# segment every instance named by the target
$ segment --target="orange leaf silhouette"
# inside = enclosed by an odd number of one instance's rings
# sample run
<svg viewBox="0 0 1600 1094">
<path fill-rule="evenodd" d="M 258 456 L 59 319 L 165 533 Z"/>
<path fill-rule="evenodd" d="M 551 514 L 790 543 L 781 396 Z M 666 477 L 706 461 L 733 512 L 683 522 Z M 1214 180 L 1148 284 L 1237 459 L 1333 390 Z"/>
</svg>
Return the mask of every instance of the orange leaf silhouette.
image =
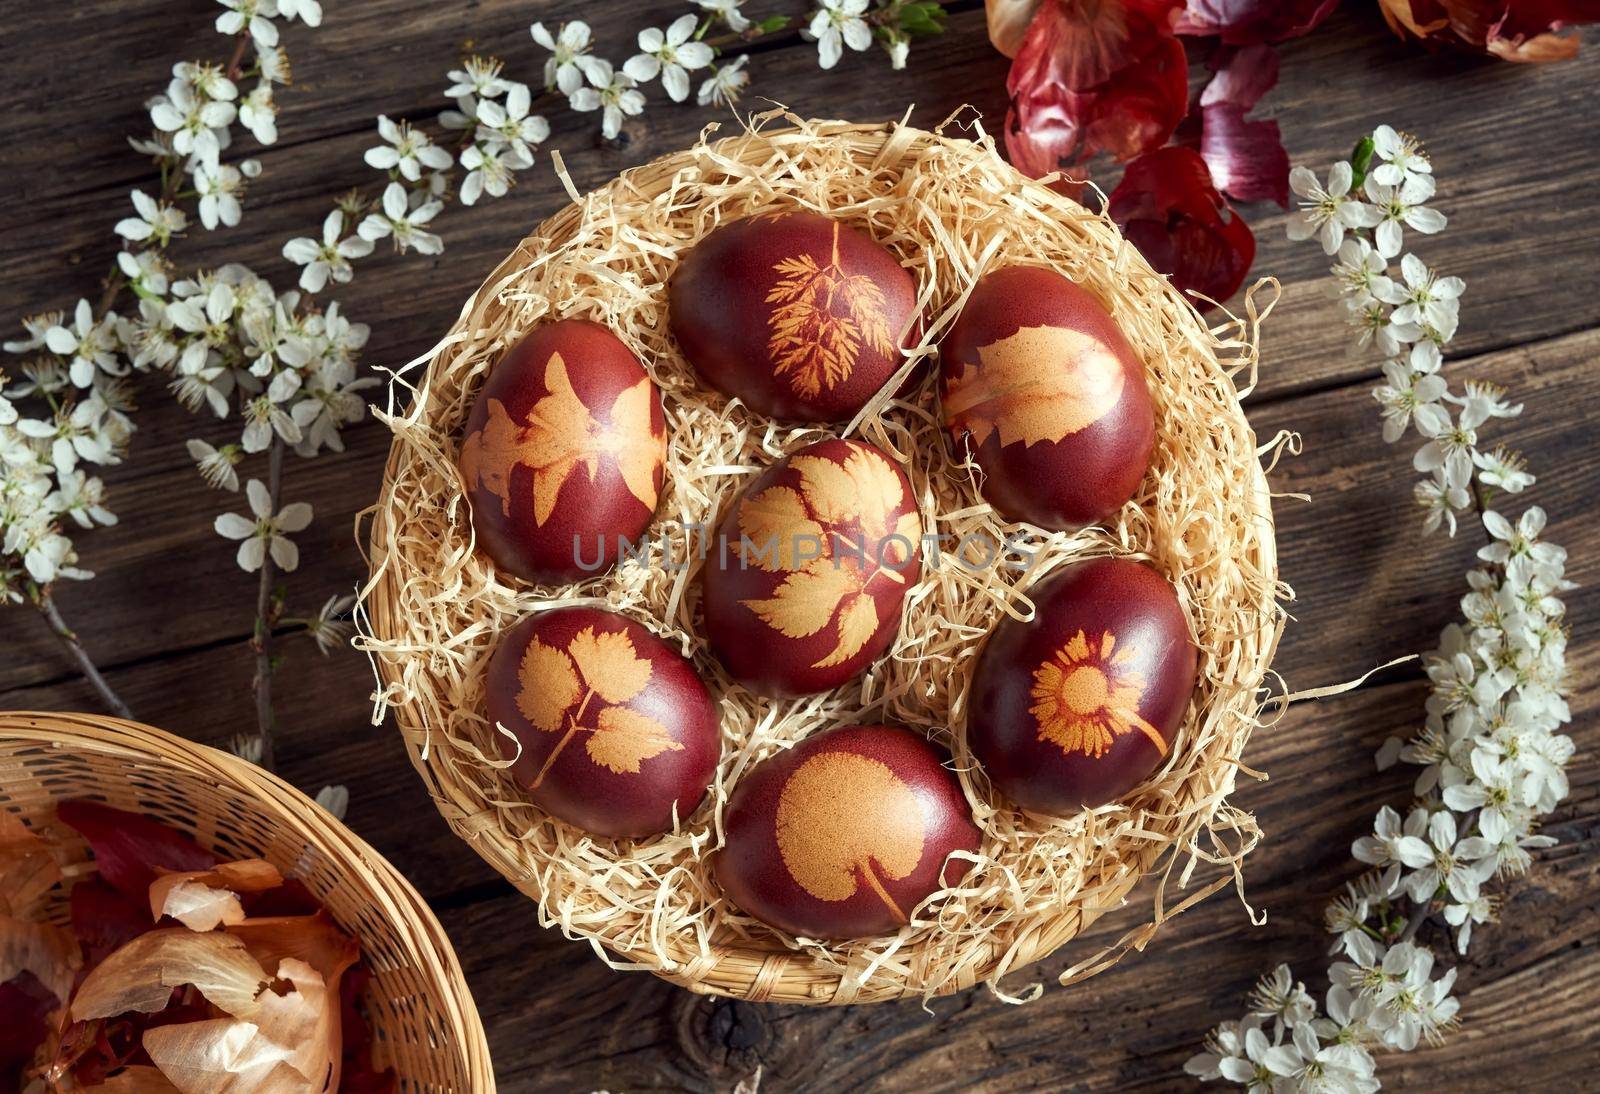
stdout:
<svg viewBox="0 0 1600 1094">
<path fill-rule="evenodd" d="M 925 836 L 922 807 L 914 791 L 882 762 L 852 753 L 825 752 L 807 759 L 790 777 L 781 791 L 775 821 L 777 842 L 785 867 L 801 889 L 820 900 L 841 901 L 856 895 L 859 876 L 904 924 L 908 918 L 884 889 L 878 875 L 895 881 L 910 875 L 922 858 Z"/>
<path fill-rule="evenodd" d="M 617 773 L 639 773 L 641 762 L 665 751 L 683 751 L 684 745 L 673 738 L 669 730 L 651 717 L 627 707 L 606 707 L 599 713 L 597 730 L 590 735 L 586 748 L 591 759 Z"/>
<path fill-rule="evenodd" d="M 534 638 L 529 644 L 520 662 L 519 673 L 520 686 L 516 700 L 518 708 L 531 724 L 542 731 L 555 732 L 561 729 L 562 716 L 579 699 L 581 687 L 571 659 L 566 653 Z"/>
<path fill-rule="evenodd" d="M 973 447 L 980 446 L 998 429 L 1001 444 L 1056 442 L 1091 425 L 1111 410 L 1120 400 L 1126 377 L 1120 361 L 1091 336 L 1068 328 L 1043 326 L 1021 328 L 1010 336 L 978 349 L 979 364 L 967 362 L 945 392 L 943 403 L 947 420 L 954 429 L 970 433 Z"/>
<path fill-rule="evenodd" d="M 800 563 L 796 556 L 800 544 L 821 543 L 823 536 L 822 526 L 810 518 L 806 505 L 799 492 L 788 487 L 776 486 L 762 491 L 740 504 L 738 515 L 740 534 L 751 543 L 749 548 L 741 547 L 744 560 L 770 572 L 797 569 Z"/>
<path fill-rule="evenodd" d="M 1075 751 L 1098 760 L 1118 737 L 1137 730 L 1151 740 L 1163 757 L 1168 751 L 1167 741 L 1137 711 L 1146 686 L 1143 676 L 1129 665 L 1139 656 L 1136 647 L 1125 645 L 1118 649 L 1114 634 L 1107 632 L 1093 640 L 1082 629 L 1035 670 L 1031 696 L 1036 702 L 1030 709 L 1038 727 L 1038 739 L 1053 742 L 1069 755 Z"/>
<path fill-rule="evenodd" d="M 791 385 L 801 396 L 813 397 L 849 378 L 864 344 L 884 355 L 894 350 L 883 291 L 869 275 L 846 275 L 839 262 L 840 224 L 833 224 L 832 256 L 825 267 L 809 254 L 785 258 L 774 265 L 773 270 L 783 276 L 770 288 L 765 301 L 774 306 L 768 318 L 769 352 L 773 355 L 776 374 L 787 375 Z"/>
<path fill-rule="evenodd" d="M 639 694 L 651 678 L 652 668 L 650 660 L 637 657 L 631 638 L 626 631 L 609 631 L 597 633 L 593 627 L 585 627 L 569 644 L 568 651 L 576 662 L 586 685 L 608 704 L 625 703 Z"/>
</svg>

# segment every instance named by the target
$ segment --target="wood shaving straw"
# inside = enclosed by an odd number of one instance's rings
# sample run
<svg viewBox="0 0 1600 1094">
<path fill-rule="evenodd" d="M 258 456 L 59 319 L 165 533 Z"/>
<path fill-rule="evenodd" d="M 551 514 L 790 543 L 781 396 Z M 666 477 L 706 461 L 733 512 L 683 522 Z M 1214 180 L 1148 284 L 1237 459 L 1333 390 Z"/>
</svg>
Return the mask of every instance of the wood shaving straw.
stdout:
<svg viewBox="0 0 1600 1094">
<path fill-rule="evenodd" d="M 984 981 L 1007 999 L 999 978 L 1049 953 L 1122 901 L 1139 877 L 1159 874 L 1148 924 L 1064 974 L 1064 981 L 1091 974 L 1145 943 L 1159 923 L 1228 880 L 1260 836 L 1252 817 L 1227 804 L 1283 619 L 1263 454 L 1240 408 L 1236 381 L 1254 384 L 1257 308 L 1212 330 L 1109 222 L 1012 170 L 974 121 L 970 140 L 914 128 L 806 121 L 775 110 L 735 137 L 696 147 L 628 172 L 538 227 L 467 302 L 453 330 L 433 351 L 396 372 L 385 420 L 395 434 L 384 490 L 371 515 L 371 578 L 363 594 L 363 639 L 379 674 L 375 720 L 391 709 L 441 813 L 481 855 L 539 903 L 540 922 L 587 941 L 615 969 L 647 969 L 698 991 L 767 1000 L 841 1004 L 953 992 Z M 805 207 L 867 229 L 916 275 L 927 333 L 904 366 L 922 380 L 907 399 L 881 395 L 850 430 L 887 451 L 908 471 L 927 528 L 979 544 L 1017 535 L 1032 557 L 1019 566 L 961 566 L 949 551 L 909 592 L 893 652 L 861 679 L 830 693 L 792 701 L 763 700 L 730 683 L 699 636 L 696 560 L 685 566 L 684 529 L 713 526 L 724 505 L 765 465 L 830 431 L 778 425 L 700 386 L 667 332 L 665 285 L 680 256 L 721 222 L 768 210 Z M 984 637 L 1002 616 L 1028 617 L 1026 585 L 1067 562 L 1110 552 L 1151 561 L 1176 584 L 1201 650 L 1201 681 L 1188 720 L 1164 765 L 1131 799 L 1062 820 L 1024 815 L 997 799 L 961 739 L 969 676 Z M 1047 263 L 1089 289 L 1109 308 L 1148 367 L 1158 426 L 1152 470 L 1142 490 L 1106 529 L 1051 534 L 1001 522 L 978 496 L 974 468 L 954 459 L 939 428 L 933 349 L 982 272 L 1010 263 Z M 723 806 L 742 773 L 768 755 L 833 725 L 880 722 L 913 726 L 950 749 L 984 839 L 974 868 L 958 889 L 935 895 L 895 936 L 831 944 L 783 936 L 729 906 L 714 883 L 708 858 L 721 842 Z M 661 389 L 672 443 L 648 560 L 578 584 L 548 589 L 504 582 L 478 553 L 456 463 L 460 431 L 482 381 L 503 351 L 540 322 L 579 316 L 608 325 L 635 351 Z M 541 813 L 511 783 L 483 709 L 483 674 L 498 634 L 531 611 L 578 604 L 599 605 L 637 618 L 691 657 L 720 700 L 725 753 L 711 795 L 674 833 L 641 841 L 599 840 Z M 1221 880 L 1180 898 L 1198 862 L 1226 867 Z"/>
</svg>

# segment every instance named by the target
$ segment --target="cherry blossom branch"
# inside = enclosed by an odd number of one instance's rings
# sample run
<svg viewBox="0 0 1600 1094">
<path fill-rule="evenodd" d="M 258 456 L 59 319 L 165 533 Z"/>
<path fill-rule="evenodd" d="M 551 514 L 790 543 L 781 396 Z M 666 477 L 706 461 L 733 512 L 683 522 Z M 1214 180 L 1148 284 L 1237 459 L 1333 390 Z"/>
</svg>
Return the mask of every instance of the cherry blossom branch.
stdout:
<svg viewBox="0 0 1600 1094">
<path fill-rule="evenodd" d="M 32 600 L 45 623 L 72 657 L 83 677 L 90 683 L 107 709 L 118 717 L 129 720 L 134 719 L 130 709 L 100 672 L 75 633 L 66 623 L 59 611 L 47 587 L 36 588 Z"/>
<path fill-rule="evenodd" d="M 282 606 L 274 591 L 277 568 L 271 550 L 265 554 L 258 576 L 256 614 L 251 645 L 255 658 L 255 673 L 252 684 L 257 717 L 257 725 L 261 746 L 260 765 L 270 771 L 275 768 L 275 719 L 272 704 L 272 678 L 274 669 L 272 647 L 273 633 Z M 281 490 L 284 442 L 281 437 L 275 437 L 269 449 L 267 490 L 270 510 L 276 513 Z"/>
</svg>

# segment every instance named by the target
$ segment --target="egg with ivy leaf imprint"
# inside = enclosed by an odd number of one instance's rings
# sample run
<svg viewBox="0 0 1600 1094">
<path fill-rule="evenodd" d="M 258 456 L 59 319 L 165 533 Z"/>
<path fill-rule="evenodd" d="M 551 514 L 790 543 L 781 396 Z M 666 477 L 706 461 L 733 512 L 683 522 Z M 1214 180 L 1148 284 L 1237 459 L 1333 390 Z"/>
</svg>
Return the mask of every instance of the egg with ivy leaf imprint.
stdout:
<svg viewBox="0 0 1600 1094">
<path fill-rule="evenodd" d="M 717 707 L 691 663 L 639 623 L 624 616 L 593 608 L 565 608 L 538 613 L 521 620 L 502 636 L 490 660 L 485 684 L 488 720 L 513 735 L 498 734 L 503 755 L 514 761 L 510 771 L 532 802 L 550 814 L 598 836 L 641 837 L 667 831 L 696 810 L 714 776 L 721 750 Z"/>
<path fill-rule="evenodd" d="M 538 327 L 507 351 L 494 367 L 469 416 L 457 463 L 470 501 L 476 541 L 500 569 L 526 581 L 552 583 L 592 577 L 616 563 L 622 543 L 632 542 L 645 531 L 654 513 L 663 484 L 667 436 L 659 392 L 633 353 L 608 328 L 586 320 L 565 319 Z"/>
<path fill-rule="evenodd" d="M 713 653 L 734 679 L 762 695 L 793 696 L 828 690 L 854 678 L 885 651 L 898 632 L 904 596 L 919 576 L 922 527 L 907 477 L 881 449 L 856 440 L 828 439 L 805 447 L 769 467 L 734 500 L 716 529 L 700 582 L 705 631 Z"/>
<path fill-rule="evenodd" d="M 940 889 L 956 885 L 970 868 L 970 860 L 948 857 L 955 851 L 977 852 L 980 835 L 958 781 L 946 765 L 950 757 L 912 730 L 885 726 L 850 726 L 823 732 L 765 760 L 741 776 L 725 809 L 725 844 L 713 861 L 718 885 L 738 908 L 775 928 L 809 938 L 849 938 L 884 934 L 906 924 L 915 905 Z"/>
<path fill-rule="evenodd" d="M 1051 269 L 1012 265 L 982 275 L 940 346 L 942 415 L 959 453 L 969 455 L 981 472 L 981 495 L 1006 519 L 1063 531 L 1097 523 L 1114 515 L 1138 490 L 1149 467 L 1154 441 L 1154 413 L 1143 363 L 1111 315 L 1092 293 Z"/>
<path fill-rule="evenodd" d="M 813 212 L 796 210 L 764 214 L 724 223 L 695 244 L 683 258 L 669 282 L 669 323 L 680 348 L 703 381 L 760 413 L 780 419 L 817 422 L 848 421 L 901 366 L 900 340 L 916 309 L 916 282 L 893 255 L 863 230 Z"/>
<path fill-rule="evenodd" d="M 1198 658 L 1183 608 L 1171 584 L 1151 566 L 1125 558 L 1101 557 L 1065 566 L 1026 591 L 1035 608 L 1033 620 L 1004 619 L 990 634 L 976 664 L 969 693 L 966 732 L 970 749 L 999 794 L 1025 809 L 1059 816 L 1122 799 L 1160 766 L 1170 753 L 1196 687 Z"/>
</svg>

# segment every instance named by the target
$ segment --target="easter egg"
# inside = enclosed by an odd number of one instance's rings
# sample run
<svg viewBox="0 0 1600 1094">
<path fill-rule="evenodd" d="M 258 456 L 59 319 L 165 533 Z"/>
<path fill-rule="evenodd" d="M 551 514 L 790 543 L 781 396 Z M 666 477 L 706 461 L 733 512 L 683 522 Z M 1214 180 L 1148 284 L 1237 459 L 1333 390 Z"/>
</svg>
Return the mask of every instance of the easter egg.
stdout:
<svg viewBox="0 0 1600 1094">
<path fill-rule="evenodd" d="M 510 773 L 532 802 L 551 815 L 599 836 L 638 837 L 666 831 L 695 811 L 712 781 L 721 752 L 717 707 L 690 662 L 640 624 L 621 615 L 593 608 L 567 608 L 538 613 L 521 620 L 503 635 L 490 659 L 486 680 L 487 717 L 515 736 L 515 743 L 499 734 L 502 754 L 515 760 Z"/>
<path fill-rule="evenodd" d="M 762 695 L 789 696 L 828 690 L 856 676 L 885 651 L 899 629 L 902 599 L 920 574 L 921 523 L 906 476 L 879 448 L 858 441 L 831 439 L 811 444 L 770 466 L 735 499 L 715 531 L 701 579 L 701 602 L 710 649 L 734 679 Z"/>
<path fill-rule="evenodd" d="M 662 489 L 667 439 L 659 392 L 630 350 L 607 328 L 586 320 L 566 319 L 538 327 L 513 346 L 495 365 L 469 416 L 457 464 L 470 501 L 477 543 L 502 571 L 531 582 L 572 581 L 594 576 L 614 564 L 624 544 L 637 538 L 648 527 Z"/>
<path fill-rule="evenodd" d="M 1143 364 L 1110 315 L 1092 294 L 1050 269 L 1012 265 L 982 276 L 940 346 L 942 418 L 960 453 L 969 454 L 982 473 L 982 496 L 1005 518 L 1063 531 L 1097 523 L 1114 514 L 1138 489 L 1149 466 L 1154 437 L 1153 411 Z"/>
<path fill-rule="evenodd" d="M 772 418 L 830 423 L 850 419 L 902 364 L 899 341 L 916 308 L 915 281 L 892 254 L 865 232 L 816 213 L 797 211 L 766 214 L 730 222 L 712 231 L 685 255 L 669 282 L 669 323 L 682 352 L 705 383 Z"/>
<path fill-rule="evenodd" d="M 1195 688 L 1198 658 L 1183 610 L 1170 583 L 1152 567 L 1127 559 L 1104 557 L 1068 565 L 1027 591 L 1036 609 L 1032 621 L 1005 620 L 992 631 L 975 667 L 968 701 L 967 742 L 997 791 L 1023 809 L 1062 815 L 1122 798 L 1156 769 L 1169 753 Z"/>
<path fill-rule="evenodd" d="M 981 837 L 955 775 L 945 766 L 949 756 L 910 730 L 883 726 L 851 726 L 824 732 L 769 758 L 741 776 L 725 809 L 725 845 L 714 858 L 714 872 L 720 886 L 735 906 L 775 928 L 809 938 L 846 938 L 885 934 L 905 924 L 916 905 L 936 890 L 956 884 L 971 867 L 967 860 L 946 858 L 954 851 L 976 852 Z"/>
</svg>

